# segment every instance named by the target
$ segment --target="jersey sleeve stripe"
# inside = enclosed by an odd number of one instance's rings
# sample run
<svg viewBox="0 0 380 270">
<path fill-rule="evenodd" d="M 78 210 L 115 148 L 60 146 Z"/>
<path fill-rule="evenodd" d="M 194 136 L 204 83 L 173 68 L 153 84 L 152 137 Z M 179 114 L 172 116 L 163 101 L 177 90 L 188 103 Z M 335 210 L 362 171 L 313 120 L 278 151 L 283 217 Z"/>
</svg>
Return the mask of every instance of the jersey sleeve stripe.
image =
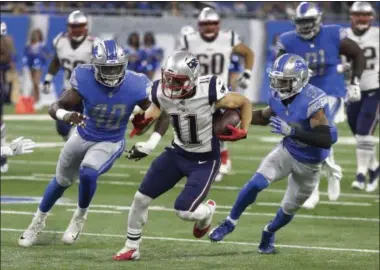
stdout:
<svg viewBox="0 0 380 270">
<path fill-rule="evenodd" d="M 215 101 L 216 103 L 217 98 L 217 94 L 216 87 L 217 76 L 213 75 L 209 83 L 209 104 L 212 105 Z"/>
<path fill-rule="evenodd" d="M 153 82 L 151 94 L 152 98 L 152 102 L 159 108 L 160 108 L 160 105 L 157 97 L 157 93 L 159 82 L 159 80 L 157 80 Z"/>
<path fill-rule="evenodd" d="M 231 47 L 234 47 L 235 43 L 234 38 L 235 40 L 235 32 L 233 31 L 231 31 Z"/>
<path fill-rule="evenodd" d="M 188 50 L 189 48 L 188 44 L 187 35 L 184 35 L 184 41 L 185 49 Z"/>
</svg>

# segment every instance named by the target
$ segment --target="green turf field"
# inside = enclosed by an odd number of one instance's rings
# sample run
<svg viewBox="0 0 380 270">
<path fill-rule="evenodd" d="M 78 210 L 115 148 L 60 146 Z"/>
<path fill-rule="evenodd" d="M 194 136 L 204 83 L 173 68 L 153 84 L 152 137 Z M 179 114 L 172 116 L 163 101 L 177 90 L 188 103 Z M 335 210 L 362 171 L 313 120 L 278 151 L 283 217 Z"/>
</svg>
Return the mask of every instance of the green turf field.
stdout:
<svg viewBox="0 0 380 270">
<path fill-rule="evenodd" d="M 355 174 L 355 150 L 351 135 L 346 125 L 339 126 L 341 139 L 335 148 L 336 161 L 344 168 L 344 179 L 342 183 L 342 194 L 337 202 L 329 202 L 326 192 L 327 184 L 324 178 L 321 182 L 321 203 L 313 210 L 301 209 L 291 224 L 277 233 L 277 246 L 279 253 L 275 255 L 258 255 L 257 248 L 263 226 L 275 215 L 286 186 L 286 181 L 279 181 L 259 195 L 257 202 L 248 209 L 235 230 L 224 243 L 210 243 L 207 238 L 197 240 L 192 237 L 192 224 L 181 221 L 172 210 L 173 203 L 183 184 L 184 180 L 172 190 L 154 202 L 149 213 L 149 219 L 144 231 L 144 239 L 141 246 L 141 260 L 137 262 L 114 262 L 111 257 L 124 245 L 128 210 L 134 194 L 151 161 L 169 143 L 171 136 L 170 131 L 152 156 L 139 162 L 128 161 L 123 156 L 106 175 L 101 176 L 96 194 L 82 235 L 74 246 L 64 246 L 60 239 L 70 220 L 77 201 L 77 184 L 67 190 L 59 204 L 55 206 L 47 220 L 47 225 L 38 245 L 28 249 L 17 247 L 17 240 L 20 234 L 29 224 L 45 187 L 55 172 L 55 166 L 62 144 L 60 137 L 55 133 L 54 122 L 50 120 L 39 121 L 31 120 L 17 121 L 8 119 L 8 139 L 22 135 L 32 138 L 44 148 L 37 148 L 34 154 L 10 159 L 10 172 L 1 176 L 1 269 L 105 269 L 220 269 L 303 269 L 353 269 L 379 270 L 379 197 L 377 192 L 370 194 L 352 190 L 350 186 Z M 271 149 L 279 137 L 270 133 L 268 128 L 252 127 L 247 140 L 229 144 L 233 165 L 233 174 L 224 178 L 223 182 L 214 184 L 208 197 L 214 199 L 218 205 L 213 225 L 225 218 L 240 189 L 256 170 L 260 161 Z M 33 197 L 29 204 L 3 203 L 4 196 Z M 146 136 L 127 141 L 127 148 L 139 140 L 144 140 Z"/>
</svg>

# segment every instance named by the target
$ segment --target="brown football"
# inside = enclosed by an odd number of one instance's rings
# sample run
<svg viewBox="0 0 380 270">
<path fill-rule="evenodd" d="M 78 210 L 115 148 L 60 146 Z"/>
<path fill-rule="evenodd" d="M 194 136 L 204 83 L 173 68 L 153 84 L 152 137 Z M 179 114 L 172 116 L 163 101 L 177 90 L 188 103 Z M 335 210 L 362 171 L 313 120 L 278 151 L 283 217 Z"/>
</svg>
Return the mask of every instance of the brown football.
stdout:
<svg viewBox="0 0 380 270">
<path fill-rule="evenodd" d="M 217 136 L 220 135 L 229 135 L 230 131 L 227 129 L 227 125 L 231 125 L 235 127 L 239 127 L 241 122 L 241 119 L 239 111 L 234 109 L 228 109 L 223 112 L 219 111 L 214 114 L 213 124 L 213 128 L 214 132 Z"/>
</svg>

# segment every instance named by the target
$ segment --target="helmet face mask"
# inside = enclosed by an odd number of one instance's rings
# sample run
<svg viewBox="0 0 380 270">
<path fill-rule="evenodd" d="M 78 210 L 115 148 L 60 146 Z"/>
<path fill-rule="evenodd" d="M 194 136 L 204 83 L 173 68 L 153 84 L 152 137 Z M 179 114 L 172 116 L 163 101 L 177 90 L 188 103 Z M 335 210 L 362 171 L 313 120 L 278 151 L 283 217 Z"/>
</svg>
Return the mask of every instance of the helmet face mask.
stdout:
<svg viewBox="0 0 380 270">
<path fill-rule="evenodd" d="M 191 84 L 191 81 L 189 77 L 182 75 L 176 75 L 170 72 L 168 72 L 162 71 L 162 86 L 164 95 L 170 98 L 175 99 L 180 99 L 185 97 L 189 94 L 190 94 L 194 87 L 195 86 Z"/>
</svg>

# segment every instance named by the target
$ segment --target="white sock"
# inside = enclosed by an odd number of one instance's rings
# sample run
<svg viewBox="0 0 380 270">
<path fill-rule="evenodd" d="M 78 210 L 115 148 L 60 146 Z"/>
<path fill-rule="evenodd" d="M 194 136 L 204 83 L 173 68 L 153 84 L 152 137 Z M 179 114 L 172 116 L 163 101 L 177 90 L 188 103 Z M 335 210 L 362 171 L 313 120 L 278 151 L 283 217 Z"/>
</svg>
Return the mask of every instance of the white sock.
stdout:
<svg viewBox="0 0 380 270">
<path fill-rule="evenodd" d="M 374 140 L 373 136 L 369 135 L 364 136 L 360 135 L 356 135 L 357 143 L 356 151 L 357 163 L 357 174 L 362 173 L 360 174 L 366 175 L 368 171 L 371 159 L 372 159 L 375 151 L 375 147 Z"/>
<path fill-rule="evenodd" d="M 88 208 L 81 208 L 78 206 L 76 210 L 74 215 L 78 217 L 82 217 L 82 218 L 86 216 L 88 211 Z"/>
<path fill-rule="evenodd" d="M 378 168 L 379 164 L 378 160 L 377 157 L 378 159 L 378 154 L 376 150 L 377 149 L 375 149 L 372 156 L 369 167 L 370 170 L 374 171 Z"/>
<path fill-rule="evenodd" d="M 41 212 L 38 206 L 37 212 L 36 210 L 35 216 L 43 219 L 47 219 L 46 218 L 48 214 L 48 212 L 44 213 L 46 212 Z"/>
<path fill-rule="evenodd" d="M 228 222 L 229 220 L 235 227 L 237 224 L 238 220 L 236 220 L 232 219 L 229 215 L 227 218 Z"/>
<path fill-rule="evenodd" d="M 201 221 L 207 218 L 212 212 L 210 206 L 204 203 L 201 203 L 193 212 L 176 210 L 176 214 L 183 220 L 188 221 Z"/>
<path fill-rule="evenodd" d="M 136 192 L 128 217 L 128 225 L 127 234 L 126 247 L 133 249 L 138 249 L 141 241 L 142 230 L 148 218 L 148 211 L 149 205 L 152 200 L 150 197 L 146 196 L 139 192 Z"/>
</svg>

